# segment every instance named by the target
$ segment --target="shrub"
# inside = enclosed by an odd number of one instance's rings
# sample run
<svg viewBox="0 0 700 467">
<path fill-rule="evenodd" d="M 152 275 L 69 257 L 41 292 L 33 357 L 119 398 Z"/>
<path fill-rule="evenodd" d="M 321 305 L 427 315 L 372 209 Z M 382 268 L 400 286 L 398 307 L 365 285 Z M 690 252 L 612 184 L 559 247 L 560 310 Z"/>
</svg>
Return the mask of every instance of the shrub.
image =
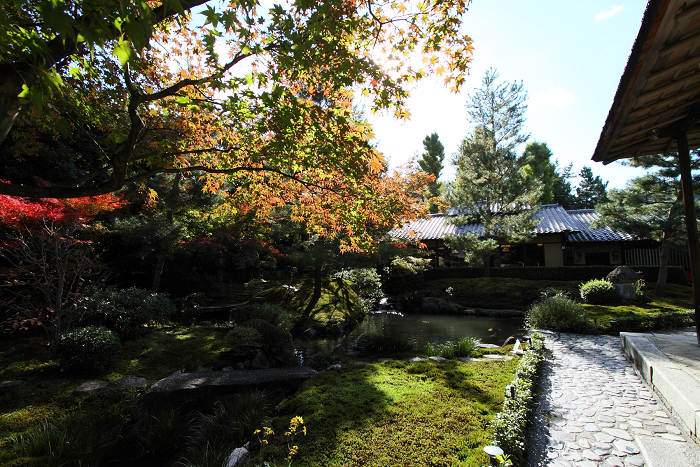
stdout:
<svg viewBox="0 0 700 467">
<path fill-rule="evenodd" d="M 289 363 L 295 355 L 292 337 L 289 332 L 279 328 L 267 321 L 260 319 L 254 319 L 243 323 L 243 326 L 256 330 L 263 337 L 263 344 L 261 349 L 267 357 L 271 366 L 283 366 Z"/>
<path fill-rule="evenodd" d="M 252 319 L 261 319 L 267 321 L 276 326 L 286 331 L 290 331 L 293 325 L 293 320 L 287 311 L 279 305 L 270 303 L 257 303 L 253 304 L 247 304 L 234 308 L 230 317 L 239 324 Z"/>
<path fill-rule="evenodd" d="M 600 305 L 609 305 L 620 301 L 620 297 L 614 285 L 609 280 L 603 279 L 594 279 L 580 285 L 580 295 L 582 300 L 586 303 Z"/>
<path fill-rule="evenodd" d="M 351 281 L 355 286 L 355 290 L 360 297 L 364 299 L 376 300 L 382 297 L 382 285 L 379 274 L 377 272 L 374 268 L 357 268 L 353 269 L 345 269 L 338 272 L 333 275 L 334 277 Z"/>
<path fill-rule="evenodd" d="M 408 336 L 399 334 L 386 329 L 381 332 L 367 332 L 360 335 L 356 341 L 356 347 L 359 352 L 364 354 L 383 353 L 393 353 L 405 351 L 412 351 L 415 347 L 415 341 Z"/>
<path fill-rule="evenodd" d="M 331 352 L 319 352 L 309 357 L 307 361 L 307 365 L 312 368 L 318 371 L 325 369 L 334 364 L 334 360 L 333 356 Z"/>
<path fill-rule="evenodd" d="M 555 295 L 536 302 L 528 310 L 525 322 L 527 327 L 531 329 L 544 329 L 567 332 L 574 332 L 585 333 L 591 331 L 591 325 L 587 319 L 585 310 L 582 305 L 572 300 L 560 295 Z"/>
<path fill-rule="evenodd" d="M 89 298 L 86 304 L 87 311 L 82 320 L 82 324 L 104 326 L 117 333 L 124 339 L 133 339 L 145 335 L 148 330 L 147 326 L 167 324 L 175 311 L 175 307 L 167 294 L 161 294 L 138 288 L 134 287 L 127 289 L 110 288 L 99 291 Z"/>
<path fill-rule="evenodd" d="M 177 300 L 176 299 L 177 307 L 177 312 L 173 319 L 179 323 L 189 325 L 195 324 L 200 309 L 206 302 L 206 295 L 200 292 L 190 294 Z"/>
<path fill-rule="evenodd" d="M 57 343 L 57 351 L 60 358 L 60 363 L 66 370 L 74 372 L 100 372 L 106 369 L 121 350 L 121 344 L 119 338 L 116 334 L 105 327 L 97 326 L 88 326 L 83 328 L 78 328 L 62 336 Z"/>
<path fill-rule="evenodd" d="M 536 332 L 531 337 L 531 341 L 516 370 L 515 378 L 507 388 L 502 411 L 491 424 L 494 430 L 494 443 L 500 447 L 518 465 L 525 465 L 526 459 L 527 440 L 526 431 L 529 415 L 533 408 L 534 402 L 534 396 L 540 364 L 544 357 L 546 349 L 544 343 L 544 336 Z"/>
<path fill-rule="evenodd" d="M 230 331 L 224 338 L 224 345 L 230 349 L 230 353 L 237 359 L 242 360 L 253 358 L 264 345 L 264 340 L 262 335 L 255 329 L 251 327 L 241 326 L 237 326 Z"/>
<path fill-rule="evenodd" d="M 464 357 L 471 357 L 480 343 L 479 339 L 472 337 L 461 337 L 457 342 L 451 341 L 436 345 L 429 342 L 422 349 L 423 353 L 430 357 L 431 356 L 438 356 L 449 359 L 452 359 Z"/>
<path fill-rule="evenodd" d="M 688 312 L 676 312 L 664 313 L 653 315 L 624 317 L 609 322 L 609 326 L 606 330 L 606 333 L 617 334 L 620 332 L 646 332 L 656 330 L 695 326 L 694 312 L 690 311 Z"/>
</svg>

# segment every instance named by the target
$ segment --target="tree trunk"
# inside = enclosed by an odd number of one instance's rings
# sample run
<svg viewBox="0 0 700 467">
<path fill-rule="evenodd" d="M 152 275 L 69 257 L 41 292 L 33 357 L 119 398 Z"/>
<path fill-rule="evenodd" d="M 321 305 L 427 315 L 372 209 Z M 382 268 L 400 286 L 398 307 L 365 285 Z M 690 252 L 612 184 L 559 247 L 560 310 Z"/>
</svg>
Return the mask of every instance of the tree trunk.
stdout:
<svg viewBox="0 0 700 467">
<path fill-rule="evenodd" d="M 314 269 L 314 290 L 311 299 L 309 303 L 304 311 L 304 316 L 310 316 L 311 312 L 318 302 L 321 296 L 322 281 L 322 277 L 323 263 L 320 261 L 316 263 Z"/>
<path fill-rule="evenodd" d="M 161 282 L 162 275 L 164 267 L 165 260 L 168 248 L 165 244 L 161 243 L 159 252 L 156 263 L 151 289 L 154 292 L 158 293 Z"/>
<path fill-rule="evenodd" d="M 15 119 L 21 108 L 21 104 L 17 96 L 22 92 L 22 78 L 12 69 L 7 64 L 0 68 L 0 143 L 4 141 L 15 121 Z"/>
<path fill-rule="evenodd" d="M 664 296 L 666 288 L 668 272 L 668 266 L 671 247 L 670 242 L 665 239 L 662 243 L 661 248 L 659 270 L 655 292 L 658 297 Z"/>
<path fill-rule="evenodd" d="M 491 260 L 492 254 L 488 253 L 483 257 L 484 267 L 484 276 L 482 277 L 491 277 Z"/>
</svg>

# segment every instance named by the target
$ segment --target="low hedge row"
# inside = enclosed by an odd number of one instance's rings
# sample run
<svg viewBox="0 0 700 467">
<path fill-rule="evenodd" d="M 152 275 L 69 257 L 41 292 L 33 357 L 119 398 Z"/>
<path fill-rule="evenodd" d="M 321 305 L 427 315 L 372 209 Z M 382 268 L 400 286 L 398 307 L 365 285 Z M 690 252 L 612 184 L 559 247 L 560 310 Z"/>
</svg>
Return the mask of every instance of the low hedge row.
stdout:
<svg viewBox="0 0 700 467">
<path fill-rule="evenodd" d="M 605 277 L 617 266 L 564 266 L 560 267 L 521 267 L 491 268 L 491 277 L 501 277 L 531 280 L 572 281 L 587 281 L 593 279 L 600 279 Z M 457 278 L 476 278 L 483 277 L 483 267 L 460 267 L 458 268 L 439 268 L 429 269 L 423 272 L 425 280 Z M 668 283 L 687 285 L 688 281 L 684 269 L 678 266 L 668 267 Z M 646 282 L 657 282 L 659 266 L 632 266 L 633 271 L 641 271 Z"/>
<path fill-rule="evenodd" d="M 540 368 L 546 352 L 545 337 L 542 333 L 533 333 L 529 345 L 516 370 L 515 378 L 507 388 L 502 411 L 496 417 L 492 424 L 494 431 L 494 443 L 502 449 L 516 467 L 526 465 L 527 455 L 527 427 L 534 404 L 535 391 Z"/>
<path fill-rule="evenodd" d="M 610 321 L 609 326 L 605 328 L 605 333 L 615 335 L 621 332 L 645 332 L 657 330 L 678 328 L 695 326 L 694 314 L 693 310 L 688 312 L 674 312 L 645 316 L 636 316 L 621 318 L 616 320 Z"/>
</svg>

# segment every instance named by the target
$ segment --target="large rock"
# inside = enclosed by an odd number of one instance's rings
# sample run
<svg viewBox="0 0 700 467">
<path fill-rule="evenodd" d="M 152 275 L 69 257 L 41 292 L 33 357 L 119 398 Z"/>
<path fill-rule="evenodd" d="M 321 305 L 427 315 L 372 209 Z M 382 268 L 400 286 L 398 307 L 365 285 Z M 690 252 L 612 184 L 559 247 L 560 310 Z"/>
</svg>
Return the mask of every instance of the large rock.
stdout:
<svg viewBox="0 0 700 467">
<path fill-rule="evenodd" d="M 305 381 L 317 375 L 316 371 L 307 367 L 289 367 L 287 368 L 274 368 L 263 370 L 237 371 L 214 371 L 191 373 L 175 373 L 155 383 L 144 395 L 144 402 L 148 403 L 171 404 L 183 401 L 236 393 L 253 390 L 271 389 L 296 389 Z"/>
<path fill-rule="evenodd" d="M 250 462 L 250 454 L 248 450 L 244 447 L 240 447 L 233 450 L 224 464 L 224 467 L 247 467 Z"/>
<path fill-rule="evenodd" d="M 626 266 L 619 266 L 607 275 L 606 278 L 611 282 L 615 284 L 633 284 L 640 279 L 643 279 L 643 275 L 641 272 L 637 272 Z"/>
</svg>

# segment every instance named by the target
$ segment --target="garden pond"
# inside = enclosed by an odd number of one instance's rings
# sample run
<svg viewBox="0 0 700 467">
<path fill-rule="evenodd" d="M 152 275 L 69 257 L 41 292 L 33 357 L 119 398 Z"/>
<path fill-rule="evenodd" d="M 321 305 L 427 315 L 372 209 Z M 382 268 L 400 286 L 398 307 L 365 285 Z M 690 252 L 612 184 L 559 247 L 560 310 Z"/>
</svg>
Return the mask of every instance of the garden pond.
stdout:
<svg viewBox="0 0 700 467">
<path fill-rule="evenodd" d="M 504 317 L 473 315 L 402 314 L 391 311 L 380 311 L 371 313 L 360 323 L 348 333 L 340 336 L 296 337 L 294 343 L 298 355 L 302 361 L 306 355 L 312 355 L 319 352 L 331 352 L 337 344 L 341 344 L 346 349 L 353 344 L 360 335 L 367 332 L 379 332 L 386 330 L 401 335 L 407 335 L 415 340 L 417 349 L 427 343 L 440 344 L 450 341 L 455 341 L 463 337 L 473 337 L 479 339 L 482 343 L 501 345 L 511 336 L 520 337 L 525 333 L 523 317 Z"/>
</svg>

